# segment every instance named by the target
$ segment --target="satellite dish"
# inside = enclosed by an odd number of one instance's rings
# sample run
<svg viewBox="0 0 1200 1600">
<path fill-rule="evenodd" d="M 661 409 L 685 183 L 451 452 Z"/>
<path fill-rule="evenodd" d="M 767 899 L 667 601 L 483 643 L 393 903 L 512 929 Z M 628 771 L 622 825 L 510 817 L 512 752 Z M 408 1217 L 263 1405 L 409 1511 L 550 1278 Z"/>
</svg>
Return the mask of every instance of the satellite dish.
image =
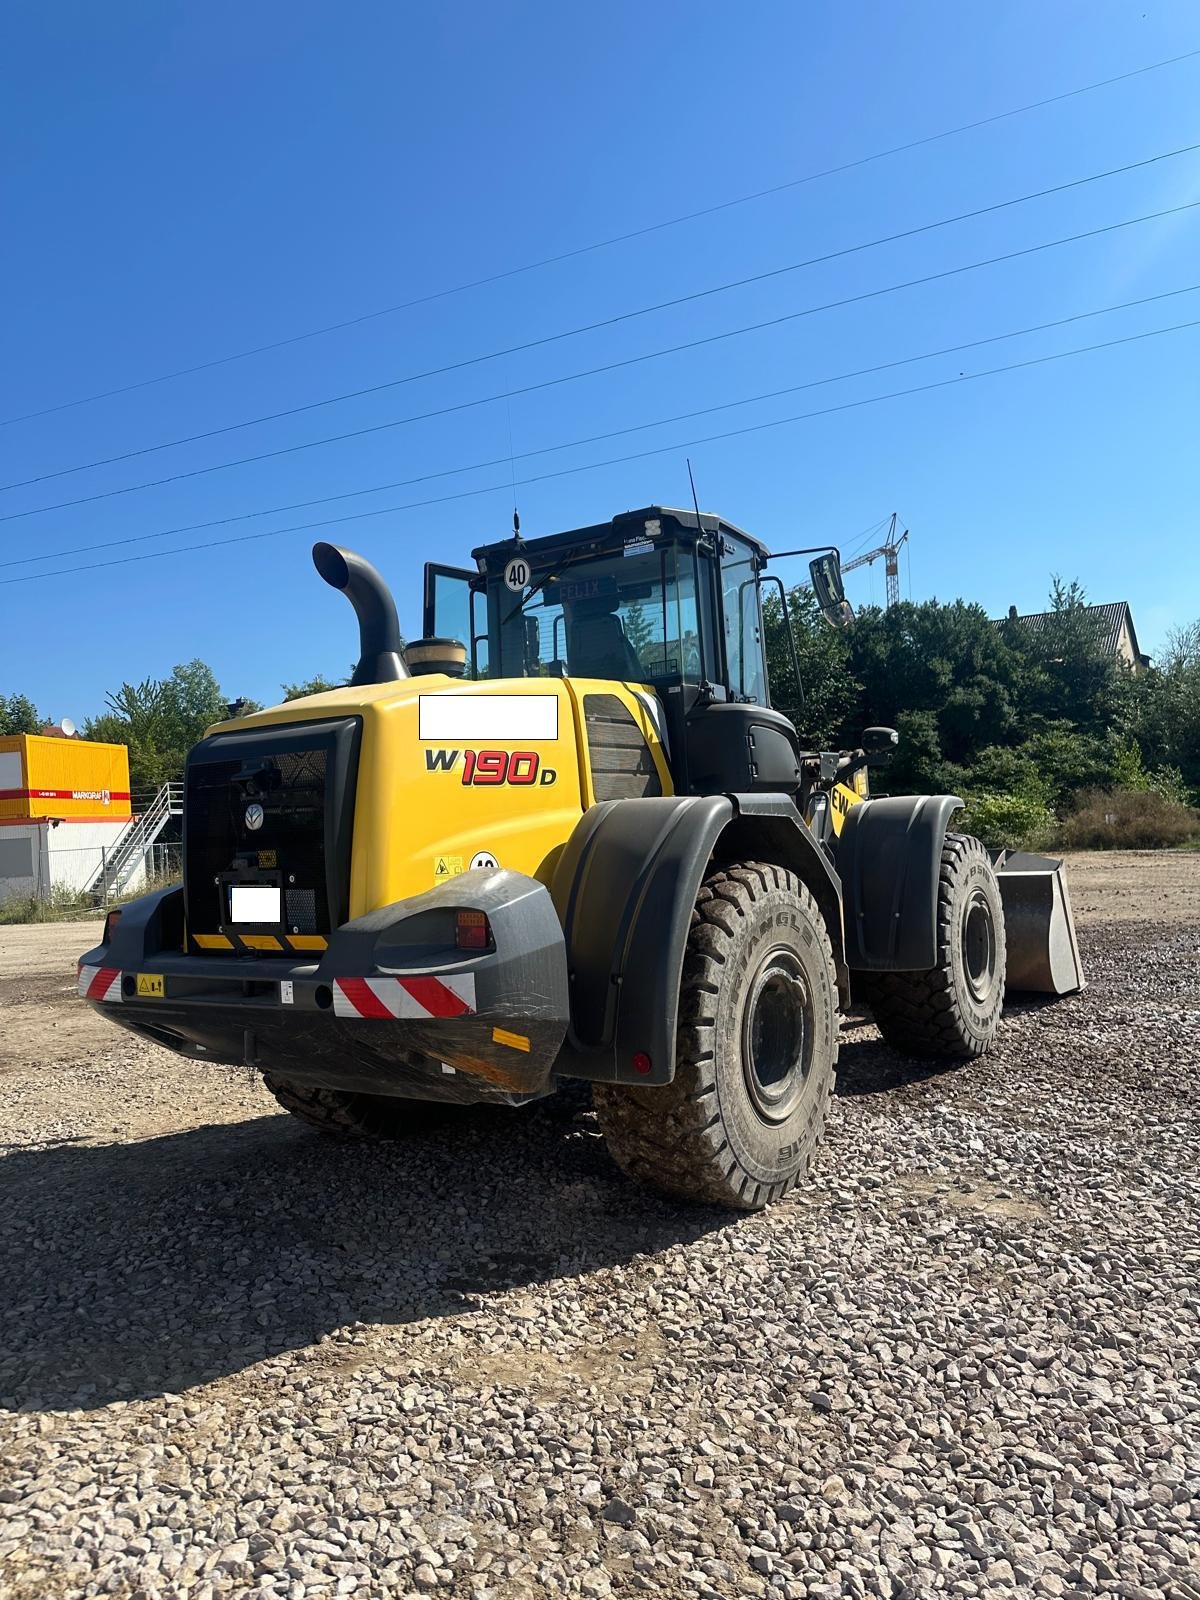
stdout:
<svg viewBox="0 0 1200 1600">
<path fill-rule="evenodd" d="M 63 735 L 69 738 L 76 734 L 76 726 L 72 720 L 68 718 L 63 718 L 60 723 L 59 726 Z"/>
</svg>

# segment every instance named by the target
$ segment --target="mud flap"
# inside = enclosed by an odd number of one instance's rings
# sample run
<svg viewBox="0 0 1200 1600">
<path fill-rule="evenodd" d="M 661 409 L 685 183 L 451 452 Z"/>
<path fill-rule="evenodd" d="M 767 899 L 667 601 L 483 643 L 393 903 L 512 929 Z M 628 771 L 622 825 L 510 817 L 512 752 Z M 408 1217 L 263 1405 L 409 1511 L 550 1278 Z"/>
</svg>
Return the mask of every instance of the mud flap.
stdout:
<svg viewBox="0 0 1200 1600">
<path fill-rule="evenodd" d="M 1063 861 L 1026 852 L 1002 850 L 991 853 L 1004 909 L 1007 950 L 1007 990 L 1062 995 L 1079 991 L 1085 986 Z"/>
</svg>

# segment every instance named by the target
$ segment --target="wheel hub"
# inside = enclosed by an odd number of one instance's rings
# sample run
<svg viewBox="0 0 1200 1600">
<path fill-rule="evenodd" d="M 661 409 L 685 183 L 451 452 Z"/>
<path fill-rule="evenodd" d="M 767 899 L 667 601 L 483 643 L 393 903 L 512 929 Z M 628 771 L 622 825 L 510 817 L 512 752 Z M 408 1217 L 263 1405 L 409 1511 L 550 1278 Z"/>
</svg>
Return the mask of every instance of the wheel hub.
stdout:
<svg viewBox="0 0 1200 1600">
<path fill-rule="evenodd" d="M 974 1001 L 982 1006 L 987 1002 L 995 986 L 997 949 L 996 932 L 991 904 L 983 890 L 977 887 L 971 891 L 964 904 L 962 922 L 963 971 L 967 987 Z"/>
<path fill-rule="evenodd" d="M 742 1018 L 742 1051 L 744 1076 L 750 1097 L 760 1117 L 771 1124 L 784 1121 L 792 1114 L 803 1093 L 811 1065 L 814 1019 L 811 997 L 801 964 L 794 951 L 782 946 L 771 949 L 761 961 L 748 990 Z"/>
</svg>

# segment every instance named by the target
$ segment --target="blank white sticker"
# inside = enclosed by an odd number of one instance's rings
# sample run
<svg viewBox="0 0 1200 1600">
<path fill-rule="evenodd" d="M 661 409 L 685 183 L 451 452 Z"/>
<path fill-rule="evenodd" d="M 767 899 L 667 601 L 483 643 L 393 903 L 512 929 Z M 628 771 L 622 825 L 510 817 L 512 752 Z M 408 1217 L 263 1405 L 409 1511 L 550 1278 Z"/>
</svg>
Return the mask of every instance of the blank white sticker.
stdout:
<svg viewBox="0 0 1200 1600">
<path fill-rule="evenodd" d="M 475 693 L 447 693 L 419 696 L 419 736 L 421 740 L 450 741 L 492 741 L 505 742 L 553 740 L 558 738 L 558 696 L 553 694 L 508 695 Z"/>
<path fill-rule="evenodd" d="M 230 920 L 236 924 L 277 924 L 281 918 L 281 890 L 277 885 L 235 884 L 230 886 Z"/>
</svg>

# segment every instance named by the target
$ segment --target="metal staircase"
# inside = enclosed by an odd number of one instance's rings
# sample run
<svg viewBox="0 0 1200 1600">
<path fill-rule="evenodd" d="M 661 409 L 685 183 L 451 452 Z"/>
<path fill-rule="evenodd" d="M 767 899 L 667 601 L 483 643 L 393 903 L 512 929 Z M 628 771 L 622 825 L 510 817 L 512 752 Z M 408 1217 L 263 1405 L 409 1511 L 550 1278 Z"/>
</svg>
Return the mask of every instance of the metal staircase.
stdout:
<svg viewBox="0 0 1200 1600">
<path fill-rule="evenodd" d="M 159 789 L 145 811 L 133 817 L 112 845 L 103 850 L 98 870 L 85 888 L 105 903 L 121 893 L 145 862 L 145 858 L 171 818 L 182 815 L 184 786 L 182 782 L 168 782 Z"/>
</svg>

